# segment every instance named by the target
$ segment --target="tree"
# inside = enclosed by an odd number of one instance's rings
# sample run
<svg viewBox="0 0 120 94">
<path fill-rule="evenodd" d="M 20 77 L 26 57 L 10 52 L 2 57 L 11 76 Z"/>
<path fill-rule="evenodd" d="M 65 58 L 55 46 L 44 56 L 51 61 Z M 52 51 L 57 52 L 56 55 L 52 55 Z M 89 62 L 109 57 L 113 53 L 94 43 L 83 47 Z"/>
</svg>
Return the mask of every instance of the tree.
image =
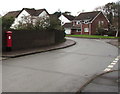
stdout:
<svg viewBox="0 0 120 94">
<path fill-rule="evenodd" d="M 56 12 L 52 15 L 57 17 L 57 18 L 61 16 L 62 12 L 61 14 L 61 11 L 58 11 Z"/>
<path fill-rule="evenodd" d="M 26 16 L 22 17 L 21 21 L 18 22 L 20 23 L 16 25 L 15 29 L 20 29 L 35 30 L 46 30 L 44 29 L 53 30 L 53 29 L 62 30 L 63 29 L 61 25 L 60 21 L 56 16 L 44 17 L 37 17 Z"/>
<path fill-rule="evenodd" d="M 120 16 L 119 17 L 120 13 L 120 1 L 116 2 L 108 3 L 106 5 L 95 8 L 95 10 L 98 10 L 103 12 L 107 17 L 110 22 L 110 24 L 111 24 L 109 28 L 110 28 L 110 32 L 112 30 L 116 31 L 116 36 L 119 35 L 118 31 L 120 26 L 119 25 L 120 20 L 119 22 Z"/>
<path fill-rule="evenodd" d="M 1 18 L 2 20 L 2 29 L 5 30 L 10 29 L 10 28 L 14 21 L 14 18 L 12 17 L 3 17 Z"/>
<path fill-rule="evenodd" d="M 61 21 L 55 16 L 51 16 L 49 19 L 49 24 L 50 24 L 48 28 L 48 29 L 52 29 L 63 30 L 63 27 L 61 25 Z"/>
</svg>

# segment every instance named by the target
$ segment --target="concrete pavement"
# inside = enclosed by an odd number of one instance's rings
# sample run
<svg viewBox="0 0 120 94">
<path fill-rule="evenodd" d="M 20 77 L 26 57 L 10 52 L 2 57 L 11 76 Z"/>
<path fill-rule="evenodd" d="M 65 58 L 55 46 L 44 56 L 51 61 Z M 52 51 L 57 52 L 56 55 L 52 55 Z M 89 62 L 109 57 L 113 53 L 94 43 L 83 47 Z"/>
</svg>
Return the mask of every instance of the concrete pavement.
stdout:
<svg viewBox="0 0 120 94">
<path fill-rule="evenodd" d="M 27 49 L 23 50 L 25 49 L 21 50 L 14 51 L 8 52 L 3 52 L 2 55 L 2 59 L 0 56 L 0 60 L 3 59 L 7 58 L 11 58 L 23 56 L 32 54 L 44 52 L 49 51 L 60 49 L 68 47 L 76 44 L 76 42 L 72 40 L 68 39 L 66 39 L 66 41 L 62 43 L 57 44 L 49 46 L 36 48 L 31 49 Z"/>
<path fill-rule="evenodd" d="M 120 81 L 119 74 L 118 74 L 120 71 L 120 70 L 114 70 L 106 72 L 105 72 L 98 75 L 97 75 L 89 81 L 86 85 L 85 87 L 85 84 L 83 88 L 82 86 L 79 92 L 82 92 L 80 93 L 85 92 L 107 92 L 108 94 L 112 92 L 113 94 L 116 93 L 120 92 L 120 88 L 119 87 Z"/>
</svg>

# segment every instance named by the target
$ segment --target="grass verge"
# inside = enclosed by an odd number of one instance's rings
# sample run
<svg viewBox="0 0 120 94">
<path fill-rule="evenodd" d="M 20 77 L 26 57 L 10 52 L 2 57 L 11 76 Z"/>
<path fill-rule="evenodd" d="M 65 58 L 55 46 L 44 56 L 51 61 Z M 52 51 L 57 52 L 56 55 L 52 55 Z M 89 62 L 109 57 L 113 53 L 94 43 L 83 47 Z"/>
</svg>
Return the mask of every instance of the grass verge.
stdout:
<svg viewBox="0 0 120 94">
<path fill-rule="evenodd" d="M 120 38 L 120 37 L 109 36 L 105 36 L 95 35 L 66 35 L 66 37 L 74 37 L 87 38 L 95 38 L 108 39 L 116 39 Z"/>
</svg>

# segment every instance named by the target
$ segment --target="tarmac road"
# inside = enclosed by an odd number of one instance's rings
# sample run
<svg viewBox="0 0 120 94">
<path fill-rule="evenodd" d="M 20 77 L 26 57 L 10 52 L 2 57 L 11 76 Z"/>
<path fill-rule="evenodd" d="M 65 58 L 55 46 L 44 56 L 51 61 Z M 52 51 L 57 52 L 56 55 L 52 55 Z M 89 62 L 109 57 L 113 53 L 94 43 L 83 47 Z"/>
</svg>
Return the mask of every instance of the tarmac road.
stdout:
<svg viewBox="0 0 120 94">
<path fill-rule="evenodd" d="M 63 49 L 46 52 L 37 54 L 31 55 L 15 58 L 8 59 L 3 61 L 2 71 L 3 75 L 2 80 L 3 78 L 3 92 L 75 92 L 79 90 L 79 88 L 83 86 L 89 79 L 96 74 L 102 73 L 111 62 L 116 58 L 118 54 L 118 50 L 117 47 L 111 45 L 99 40 L 93 39 L 92 39 L 91 39 L 70 38 L 77 42 L 77 44 L 71 47 Z"/>
</svg>

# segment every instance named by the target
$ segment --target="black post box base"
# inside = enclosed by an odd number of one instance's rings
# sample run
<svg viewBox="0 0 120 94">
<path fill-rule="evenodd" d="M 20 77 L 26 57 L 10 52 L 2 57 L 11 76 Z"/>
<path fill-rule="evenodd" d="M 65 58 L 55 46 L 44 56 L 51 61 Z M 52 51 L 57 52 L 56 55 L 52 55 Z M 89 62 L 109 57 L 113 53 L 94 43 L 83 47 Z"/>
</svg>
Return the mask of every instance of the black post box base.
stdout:
<svg viewBox="0 0 120 94">
<path fill-rule="evenodd" d="M 12 50 L 12 48 L 10 47 L 6 47 L 6 51 L 8 51 L 8 52 Z"/>
</svg>

